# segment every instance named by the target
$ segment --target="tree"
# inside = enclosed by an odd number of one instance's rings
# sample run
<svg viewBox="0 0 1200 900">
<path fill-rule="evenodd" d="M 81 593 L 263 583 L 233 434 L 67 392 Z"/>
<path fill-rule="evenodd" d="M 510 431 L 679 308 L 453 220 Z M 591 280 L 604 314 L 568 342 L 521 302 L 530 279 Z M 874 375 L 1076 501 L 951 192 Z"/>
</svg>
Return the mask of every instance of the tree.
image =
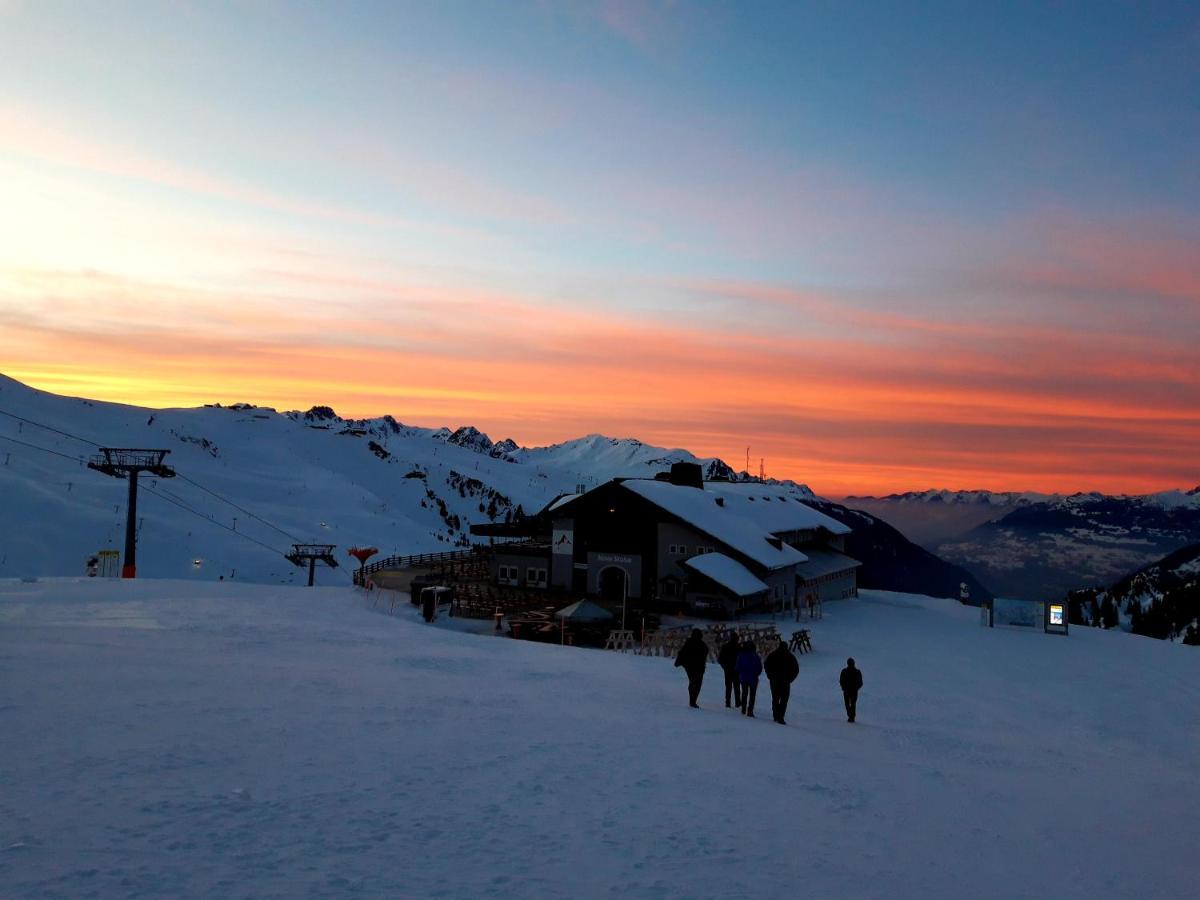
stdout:
<svg viewBox="0 0 1200 900">
<path fill-rule="evenodd" d="M 1106 595 L 1101 604 L 1100 611 L 1101 624 L 1103 628 L 1108 629 L 1116 628 L 1119 623 L 1119 617 L 1117 609 L 1111 597 Z"/>
</svg>

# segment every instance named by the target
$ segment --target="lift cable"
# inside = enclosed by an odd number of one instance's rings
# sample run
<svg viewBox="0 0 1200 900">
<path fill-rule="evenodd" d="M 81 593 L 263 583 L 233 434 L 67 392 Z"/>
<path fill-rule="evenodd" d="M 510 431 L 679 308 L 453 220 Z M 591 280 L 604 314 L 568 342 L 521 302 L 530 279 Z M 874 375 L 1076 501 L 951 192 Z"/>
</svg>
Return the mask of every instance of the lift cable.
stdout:
<svg viewBox="0 0 1200 900">
<path fill-rule="evenodd" d="M 189 483 L 222 501 L 251 518 L 262 523 L 296 543 L 304 543 L 301 539 L 232 501 L 215 491 L 200 484 L 182 473 L 176 472 L 177 477 Z"/>
<path fill-rule="evenodd" d="M 302 543 L 301 539 L 254 513 L 226 498 L 217 492 L 178 472 L 177 476 L 238 510 L 247 516 L 258 521 L 295 542 Z M 0 409 L 0 414 L 81 442 L 97 448 L 104 446 L 91 440 Z M 11 438 L 5 438 L 9 440 L 16 440 Z M 47 449 L 35 447 L 34 449 Z"/>
<path fill-rule="evenodd" d="M 58 434 L 90 445 L 94 447 L 100 447 L 101 445 L 93 441 L 29 419 L 0 409 L 0 415 L 4 415 L 8 417 Z"/>
<path fill-rule="evenodd" d="M 248 535 L 218 521 L 200 512 L 178 499 L 164 494 L 148 485 L 142 484 L 141 488 L 188 512 L 214 525 L 225 529 L 280 556 L 286 558 L 285 554 L 273 547 Z M 83 461 L 79 458 L 67 455 L 55 450 L 39 446 L 2 435 L 0 437 L 4 439 L 35 450 L 67 459 L 79 463 Z"/>
<path fill-rule="evenodd" d="M 82 458 L 62 453 L 58 451 L 42 447 L 4 435 L 0 435 L 1 439 L 26 447 L 37 450 L 67 459 L 80 464 L 85 462 Z"/>
</svg>

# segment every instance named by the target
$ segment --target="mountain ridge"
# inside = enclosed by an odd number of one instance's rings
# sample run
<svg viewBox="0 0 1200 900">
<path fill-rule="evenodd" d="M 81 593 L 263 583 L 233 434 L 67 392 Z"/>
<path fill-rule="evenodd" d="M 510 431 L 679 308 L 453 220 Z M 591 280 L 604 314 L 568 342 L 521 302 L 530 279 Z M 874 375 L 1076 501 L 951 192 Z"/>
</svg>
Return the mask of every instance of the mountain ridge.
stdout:
<svg viewBox="0 0 1200 900">
<path fill-rule="evenodd" d="M 162 577 L 216 577 L 294 583 L 298 572 L 283 559 L 290 542 L 309 542 L 378 547 L 383 555 L 431 552 L 468 546 L 471 524 L 510 520 L 538 510 L 561 494 L 594 487 L 614 477 L 652 477 L 680 461 L 700 463 L 709 477 L 746 478 L 718 458 L 698 458 L 689 452 L 595 434 L 543 447 L 522 448 L 509 439 L 496 443 L 475 427 L 435 428 L 408 425 L 390 415 L 367 419 L 343 419 L 329 405 L 282 412 L 248 403 L 156 410 L 48 394 L 9 378 L 0 380 L 0 408 L 48 428 L 0 417 L 0 489 L 9 502 L 0 525 L 0 576 L 57 575 L 82 571 L 83 560 L 103 548 L 121 549 L 124 530 L 125 486 L 82 466 L 96 444 L 170 448 L 168 460 L 187 478 L 143 480 L 148 495 L 139 504 L 139 572 Z M 888 559 L 906 559 L 903 584 L 956 598 L 960 572 L 888 530 L 867 513 L 857 513 L 851 527 L 876 530 L 862 572 L 867 584 L 886 584 L 897 570 Z M 803 502 L 821 502 L 806 485 L 771 479 Z M 321 577 L 344 580 L 345 568 Z"/>
</svg>

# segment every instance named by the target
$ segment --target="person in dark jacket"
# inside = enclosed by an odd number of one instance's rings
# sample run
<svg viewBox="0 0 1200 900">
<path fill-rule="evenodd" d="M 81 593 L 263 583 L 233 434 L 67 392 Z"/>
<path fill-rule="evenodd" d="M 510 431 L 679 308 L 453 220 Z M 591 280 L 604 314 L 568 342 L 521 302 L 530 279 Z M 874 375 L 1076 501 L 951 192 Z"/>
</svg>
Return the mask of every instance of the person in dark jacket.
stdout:
<svg viewBox="0 0 1200 900">
<path fill-rule="evenodd" d="M 841 671 L 839 679 L 844 698 L 845 707 L 849 722 L 854 723 L 856 716 L 856 705 L 858 693 L 863 684 L 862 672 L 857 669 L 853 658 L 848 658 L 846 667 Z"/>
<path fill-rule="evenodd" d="M 752 641 L 747 641 L 743 646 L 737 658 L 737 665 L 738 677 L 741 684 L 741 712 L 748 717 L 754 717 L 754 707 L 759 677 L 762 671 L 762 662 Z"/>
<path fill-rule="evenodd" d="M 796 658 L 789 649 L 785 641 L 781 639 L 776 649 L 766 657 L 763 668 L 769 683 L 772 697 L 772 709 L 774 721 L 780 724 L 786 724 L 784 717 L 790 696 L 790 686 L 799 674 L 799 666 Z"/>
<path fill-rule="evenodd" d="M 737 632 L 731 632 L 728 641 L 721 647 L 718 657 L 718 661 L 724 673 L 725 681 L 725 707 L 731 708 L 731 697 L 735 705 L 740 708 L 742 703 L 741 688 L 737 672 L 737 658 L 741 647 Z"/>
<path fill-rule="evenodd" d="M 675 662 L 675 667 L 682 667 L 688 675 L 689 705 L 693 708 L 699 708 L 697 701 L 701 690 L 704 673 L 708 655 L 708 648 L 703 639 L 703 635 L 700 629 L 693 629 L 689 637 L 678 652 Z"/>
</svg>

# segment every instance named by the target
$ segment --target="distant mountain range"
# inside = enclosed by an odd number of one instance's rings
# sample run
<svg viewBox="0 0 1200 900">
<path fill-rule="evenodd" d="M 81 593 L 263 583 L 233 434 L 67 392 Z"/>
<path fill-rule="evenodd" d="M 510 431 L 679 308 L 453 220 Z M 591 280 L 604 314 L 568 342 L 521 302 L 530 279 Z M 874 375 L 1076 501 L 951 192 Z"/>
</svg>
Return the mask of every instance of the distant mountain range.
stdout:
<svg viewBox="0 0 1200 900">
<path fill-rule="evenodd" d="M 896 526 L 909 537 L 947 560 L 967 567 L 997 594 L 1033 597 L 1057 596 L 1085 584 L 1106 584 L 1181 547 L 1200 540 L 1200 486 L 1189 491 L 1177 490 L 1144 495 L 997 493 L 985 491 L 929 491 L 876 498 L 847 498 L 847 503 L 866 510 Z"/>
<path fill-rule="evenodd" d="M 1181 639 L 1184 643 L 1200 645 L 1200 542 L 1180 549 L 1128 575 L 1106 588 L 1091 588 L 1069 592 L 1068 598 L 1072 622 L 1108 628 L 1123 627 L 1135 633 L 1165 639 Z"/>
<path fill-rule="evenodd" d="M 700 463 L 709 478 L 747 479 L 720 459 L 595 434 L 545 447 L 525 448 L 510 439 L 496 441 L 473 426 L 433 429 L 406 425 L 394 418 L 344 419 L 327 405 L 285 413 L 247 403 L 158 410 L 52 395 L 0 375 L 0 431 L 0 577 L 82 574 L 84 560 L 102 548 L 122 548 L 126 485 L 84 467 L 93 445 L 167 448 L 181 478 L 147 479 L 139 510 L 139 573 L 151 576 L 295 582 L 300 574 L 282 556 L 295 540 L 335 543 L 341 555 L 352 545 L 377 546 L 383 554 L 421 553 L 467 546 L 470 526 L 535 512 L 561 493 L 591 488 L 614 477 L 652 477 L 680 461 Z M 971 583 L 974 598 L 984 598 L 986 589 L 965 572 L 917 546 L 873 516 L 817 499 L 807 485 L 771 480 L 852 526 L 848 551 L 864 563 L 859 576 L 865 586 L 957 598 L 960 581 Z M 318 579 L 347 579 L 345 568 Z"/>
</svg>

